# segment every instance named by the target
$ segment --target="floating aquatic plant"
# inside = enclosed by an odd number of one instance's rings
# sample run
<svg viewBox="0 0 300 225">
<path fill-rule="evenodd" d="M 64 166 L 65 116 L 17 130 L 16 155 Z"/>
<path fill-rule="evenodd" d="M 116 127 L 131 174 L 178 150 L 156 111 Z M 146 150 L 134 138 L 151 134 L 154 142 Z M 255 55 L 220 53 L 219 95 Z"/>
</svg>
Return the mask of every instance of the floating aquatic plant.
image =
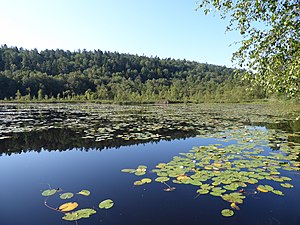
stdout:
<svg viewBox="0 0 300 225">
<path fill-rule="evenodd" d="M 77 221 L 83 218 L 89 218 L 91 215 L 96 214 L 96 210 L 91 208 L 87 208 L 81 209 L 74 211 L 79 206 L 78 202 L 68 202 L 61 204 L 58 208 L 50 206 L 47 202 L 48 198 L 54 195 L 58 192 L 62 190 L 60 189 L 54 189 L 48 188 L 50 189 L 44 190 L 41 195 L 47 197 L 44 202 L 44 205 L 48 208 L 55 211 L 59 212 L 64 213 L 63 220 L 71 221 L 75 221 L 76 225 L 78 225 Z M 103 201 L 99 204 L 99 208 L 107 209 L 111 208 L 114 204 L 112 200 L 108 199 Z M 59 196 L 61 200 L 69 199 L 75 196 L 74 195 L 74 194 L 70 192 L 65 192 Z M 82 195 L 87 197 L 91 194 L 89 190 L 82 190 L 76 194 Z M 151 179 L 147 178 L 146 177 L 143 181 L 143 182 L 147 183 L 151 182 Z"/>
<path fill-rule="evenodd" d="M 90 195 L 90 191 L 88 190 L 82 190 L 76 194 L 79 194 L 85 196 L 89 196 Z"/>
<path fill-rule="evenodd" d="M 85 209 L 78 210 L 71 213 L 67 213 L 61 218 L 68 221 L 75 221 L 79 220 L 83 218 L 88 218 L 92 215 L 97 213 L 96 212 L 94 209 L 89 208 L 85 208 Z"/>
<path fill-rule="evenodd" d="M 54 195 L 56 193 L 57 193 L 58 190 L 56 189 L 47 189 L 49 190 L 45 190 L 41 193 L 43 194 L 41 195 L 46 197 Z"/>
<path fill-rule="evenodd" d="M 108 200 L 105 200 L 99 203 L 99 208 L 102 209 L 109 209 L 113 207 L 114 203 L 111 199 L 106 199 Z"/>
<path fill-rule="evenodd" d="M 234 211 L 230 209 L 223 209 L 221 212 L 221 214 L 225 217 L 230 217 L 234 215 Z"/>
<path fill-rule="evenodd" d="M 170 191 L 175 189 L 171 188 L 166 182 L 170 180 L 177 185 L 191 185 L 199 187 L 196 192 L 197 196 L 208 194 L 221 198 L 230 203 L 231 208 L 222 211 L 222 215 L 227 216 L 232 216 L 234 212 L 232 210 L 240 210 L 238 204 L 242 204 L 247 195 L 255 195 L 259 193 L 270 193 L 284 197 L 284 193 L 280 190 L 275 190 L 274 187 L 268 184 L 262 185 L 261 182 L 278 182 L 282 187 L 289 188 L 293 188 L 292 184 L 283 182 L 293 180 L 289 177 L 280 175 L 282 170 L 295 171 L 299 171 L 299 163 L 293 160 L 298 157 L 299 151 L 292 147 L 292 151 L 286 143 L 280 143 L 280 152 L 268 152 L 268 141 L 273 134 L 272 131 L 268 131 L 259 129 L 246 128 L 244 129 L 237 129 L 217 134 L 213 134 L 212 137 L 222 140 L 225 136 L 230 143 L 224 145 L 220 144 L 215 144 L 204 146 L 195 147 L 187 153 L 181 153 L 168 162 L 162 162 L 157 164 L 155 169 L 151 171 L 158 176 L 154 180 L 169 187 L 164 191 Z M 126 169 L 121 171 L 136 174 L 136 169 Z M 140 185 L 144 182 L 136 181 L 134 185 Z"/>
<path fill-rule="evenodd" d="M 67 202 L 69 203 L 65 203 L 60 206 L 59 206 L 58 210 L 63 211 L 61 212 L 66 212 L 71 211 L 78 207 L 78 203 L 76 202 Z"/>
<path fill-rule="evenodd" d="M 60 195 L 60 198 L 63 199 L 69 199 L 73 197 L 75 195 L 73 193 L 69 192 L 65 193 L 64 193 Z"/>
</svg>

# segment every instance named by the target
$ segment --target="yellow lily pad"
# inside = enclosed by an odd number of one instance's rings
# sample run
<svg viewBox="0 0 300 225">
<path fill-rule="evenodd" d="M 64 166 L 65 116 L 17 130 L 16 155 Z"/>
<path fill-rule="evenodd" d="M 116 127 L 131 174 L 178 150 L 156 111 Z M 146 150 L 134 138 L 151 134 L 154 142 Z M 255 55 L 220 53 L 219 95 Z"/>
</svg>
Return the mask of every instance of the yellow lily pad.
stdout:
<svg viewBox="0 0 300 225">
<path fill-rule="evenodd" d="M 76 202 L 67 202 L 69 203 L 65 203 L 60 206 L 59 205 L 59 210 L 63 212 L 66 212 L 71 211 L 78 207 L 78 203 Z"/>
</svg>

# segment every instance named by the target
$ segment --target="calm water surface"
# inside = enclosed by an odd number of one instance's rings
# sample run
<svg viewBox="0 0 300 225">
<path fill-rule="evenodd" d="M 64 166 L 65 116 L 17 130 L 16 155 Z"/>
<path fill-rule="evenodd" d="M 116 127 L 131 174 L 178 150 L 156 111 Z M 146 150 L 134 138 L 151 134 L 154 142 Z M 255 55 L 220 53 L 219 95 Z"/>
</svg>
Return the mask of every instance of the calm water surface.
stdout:
<svg viewBox="0 0 300 225">
<path fill-rule="evenodd" d="M 131 174 L 120 172 L 125 168 L 135 168 L 139 165 L 148 165 L 149 171 L 161 162 L 169 162 L 172 158 L 180 153 L 187 152 L 195 146 L 207 145 L 218 143 L 217 139 L 193 137 L 125 146 L 106 148 L 97 148 L 97 143 L 93 148 L 86 143 L 86 148 L 76 147 L 80 141 L 74 133 L 61 133 L 61 130 L 50 130 L 41 136 L 35 133 L 21 134 L 14 138 L 16 147 L 5 139 L 0 141 L 0 149 L 2 153 L 0 160 L 1 179 L 0 184 L 0 225 L 43 225 L 76 224 L 61 219 L 64 214 L 48 209 L 44 204 L 45 197 L 41 196 L 42 191 L 49 188 L 60 188 L 66 191 L 75 193 L 83 189 L 91 190 L 91 196 L 87 197 L 76 195 L 74 199 L 69 200 L 79 202 L 79 208 L 92 207 L 97 209 L 97 213 L 89 218 L 79 220 L 77 224 L 130 225 L 164 225 L 168 224 L 179 225 L 300 225 L 300 172 L 280 171 L 282 175 L 291 177 L 294 188 L 284 189 L 278 183 L 261 181 L 260 184 L 270 184 L 276 189 L 283 190 L 286 196 L 278 196 L 270 193 L 249 195 L 240 206 L 241 210 L 236 212 L 233 217 L 226 218 L 221 215 L 221 210 L 229 207 L 229 203 L 218 197 L 207 195 L 196 197 L 197 186 L 172 184 L 171 180 L 167 183 L 177 188 L 172 192 L 164 192 L 165 185 L 157 182 L 141 186 L 134 186 L 133 182 L 142 178 Z M 98 210 L 98 203 L 109 198 L 115 202 L 114 207 L 108 210 Z M 55 208 L 64 202 L 56 195 L 48 199 L 48 204 Z M 61 150 L 59 140 L 64 142 L 68 135 L 70 139 Z M 144 176 L 154 180 L 156 176 L 153 172 Z M 49 135 L 49 144 L 44 138 Z M 17 153 L 10 153 L 12 147 Z M 274 151 L 270 148 L 266 147 L 266 151 Z M 76 146 L 71 144 L 76 141 Z M 81 140 L 84 146 L 85 140 Z M 257 185 L 253 185 L 253 191 Z M 36 139 L 41 140 L 38 144 Z M 46 148 L 52 146 L 51 150 Z"/>
<path fill-rule="evenodd" d="M 97 207 L 100 201 L 109 198 L 114 199 L 115 205 L 112 209 L 104 211 L 100 210 L 90 218 L 80 220 L 78 224 L 188 224 L 227 224 L 260 225 L 300 225 L 300 193 L 299 195 L 300 179 L 299 173 L 292 175 L 294 188 L 285 190 L 285 197 L 277 196 L 270 194 L 262 194 L 252 197 L 248 195 L 240 211 L 230 218 L 223 218 L 219 211 L 228 207 L 228 203 L 219 198 L 208 195 L 202 196 L 195 199 L 197 187 L 186 185 L 179 185 L 174 192 L 163 192 L 164 185 L 156 182 L 142 186 L 133 186 L 133 182 L 138 179 L 135 175 L 119 172 L 124 168 L 134 168 L 142 164 L 153 169 L 158 162 L 167 162 L 180 152 L 186 152 L 194 146 L 205 145 L 215 143 L 214 139 L 189 138 L 184 140 L 164 141 L 157 143 L 142 144 L 102 150 L 90 149 L 84 151 L 77 149 L 62 152 L 56 151 L 44 151 L 37 153 L 33 151 L 20 154 L 14 154 L 9 156 L 3 155 L 0 158 L 1 184 L 0 188 L 1 210 L 0 225 L 76 224 L 61 220 L 62 214 L 50 210 L 43 205 L 45 197 L 41 196 L 41 191 L 47 189 L 49 183 L 53 188 L 59 187 L 66 191 L 77 192 L 83 189 L 88 189 L 92 193 L 89 198 L 79 197 L 81 207 Z M 57 207 L 60 201 L 54 197 L 49 200 L 48 204 Z"/>
</svg>

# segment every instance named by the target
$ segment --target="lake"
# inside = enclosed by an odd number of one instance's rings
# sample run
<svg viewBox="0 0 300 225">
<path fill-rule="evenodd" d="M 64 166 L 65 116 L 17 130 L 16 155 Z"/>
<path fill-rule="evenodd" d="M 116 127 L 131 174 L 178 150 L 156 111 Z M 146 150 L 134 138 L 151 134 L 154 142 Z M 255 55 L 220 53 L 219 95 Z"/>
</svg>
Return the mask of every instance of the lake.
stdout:
<svg viewBox="0 0 300 225">
<path fill-rule="evenodd" d="M 0 225 L 101 224 L 145 224 L 167 224 L 180 225 L 184 224 L 283 225 L 300 225 L 300 129 L 299 106 L 286 107 L 268 104 L 218 104 L 127 106 L 91 104 L 63 104 L 0 104 L 0 168 L 1 174 L 0 197 L 1 204 Z"/>
</svg>

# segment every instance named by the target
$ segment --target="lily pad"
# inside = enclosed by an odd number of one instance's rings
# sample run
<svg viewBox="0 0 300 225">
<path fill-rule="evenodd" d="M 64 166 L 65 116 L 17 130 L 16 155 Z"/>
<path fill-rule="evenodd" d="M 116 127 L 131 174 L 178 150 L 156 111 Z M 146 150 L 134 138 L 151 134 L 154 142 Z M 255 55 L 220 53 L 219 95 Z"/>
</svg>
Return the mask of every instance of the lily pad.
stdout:
<svg viewBox="0 0 300 225">
<path fill-rule="evenodd" d="M 90 191 L 86 190 L 82 190 L 76 194 L 79 194 L 85 196 L 89 196 L 90 195 Z"/>
<path fill-rule="evenodd" d="M 105 200 L 99 203 L 99 208 L 102 209 L 109 209 L 113 207 L 114 203 L 111 199 L 106 199 L 108 200 Z"/>
<path fill-rule="evenodd" d="M 210 192 L 210 194 L 217 197 L 222 196 L 222 193 L 218 192 Z"/>
<path fill-rule="evenodd" d="M 66 212 L 71 211 L 78 207 L 78 203 L 76 202 L 67 202 L 69 203 L 65 203 L 60 206 L 59 207 L 58 209 L 63 212 Z"/>
<path fill-rule="evenodd" d="M 223 209 L 221 212 L 221 214 L 225 217 L 230 217 L 234 215 L 234 211 L 230 209 Z"/>
<path fill-rule="evenodd" d="M 272 192 L 277 195 L 284 196 L 284 193 L 282 191 L 278 190 L 273 190 Z"/>
<path fill-rule="evenodd" d="M 146 172 L 142 171 L 136 171 L 135 174 L 137 176 L 142 176 L 146 174 Z"/>
<path fill-rule="evenodd" d="M 160 182 L 165 182 L 169 180 L 169 178 L 167 177 L 159 177 L 155 179 L 155 181 Z"/>
<path fill-rule="evenodd" d="M 140 180 L 142 181 L 140 182 L 147 183 L 151 183 L 153 181 L 149 178 L 144 178 Z"/>
<path fill-rule="evenodd" d="M 92 215 L 96 213 L 97 212 L 93 209 L 89 208 L 84 208 L 86 209 L 80 209 L 82 210 L 75 211 L 71 213 L 66 213 L 64 217 L 61 218 L 68 221 L 76 221 L 83 218 L 88 218 Z"/>
<path fill-rule="evenodd" d="M 261 192 L 266 193 L 270 191 L 266 188 L 264 187 L 266 186 L 260 185 L 256 188 L 259 192 Z"/>
<path fill-rule="evenodd" d="M 209 190 L 205 189 L 199 189 L 198 188 L 197 193 L 202 195 L 210 193 L 209 192 Z"/>
<path fill-rule="evenodd" d="M 57 189 L 50 189 L 46 190 L 42 192 L 42 196 L 48 197 L 54 195 L 57 191 Z"/>
<path fill-rule="evenodd" d="M 139 186 L 145 184 L 141 181 L 139 180 L 137 182 L 136 180 L 133 184 L 136 186 Z"/>
<path fill-rule="evenodd" d="M 287 183 L 282 183 L 280 185 L 283 187 L 288 188 L 292 188 L 295 187 L 291 184 Z"/>
<path fill-rule="evenodd" d="M 75 195 L 73 193 L 69 192 L 65 193 L 64 193 L 61 195 L 60 196 L 61 199 L 69 199 L 73 197 Z"/>
<path fill-rule="evenodd" d="M 120 171 L 124 172 L 129 173 L 133 173 L 137 170 L 133 169 L 123 169 Z"/>
</svg>

